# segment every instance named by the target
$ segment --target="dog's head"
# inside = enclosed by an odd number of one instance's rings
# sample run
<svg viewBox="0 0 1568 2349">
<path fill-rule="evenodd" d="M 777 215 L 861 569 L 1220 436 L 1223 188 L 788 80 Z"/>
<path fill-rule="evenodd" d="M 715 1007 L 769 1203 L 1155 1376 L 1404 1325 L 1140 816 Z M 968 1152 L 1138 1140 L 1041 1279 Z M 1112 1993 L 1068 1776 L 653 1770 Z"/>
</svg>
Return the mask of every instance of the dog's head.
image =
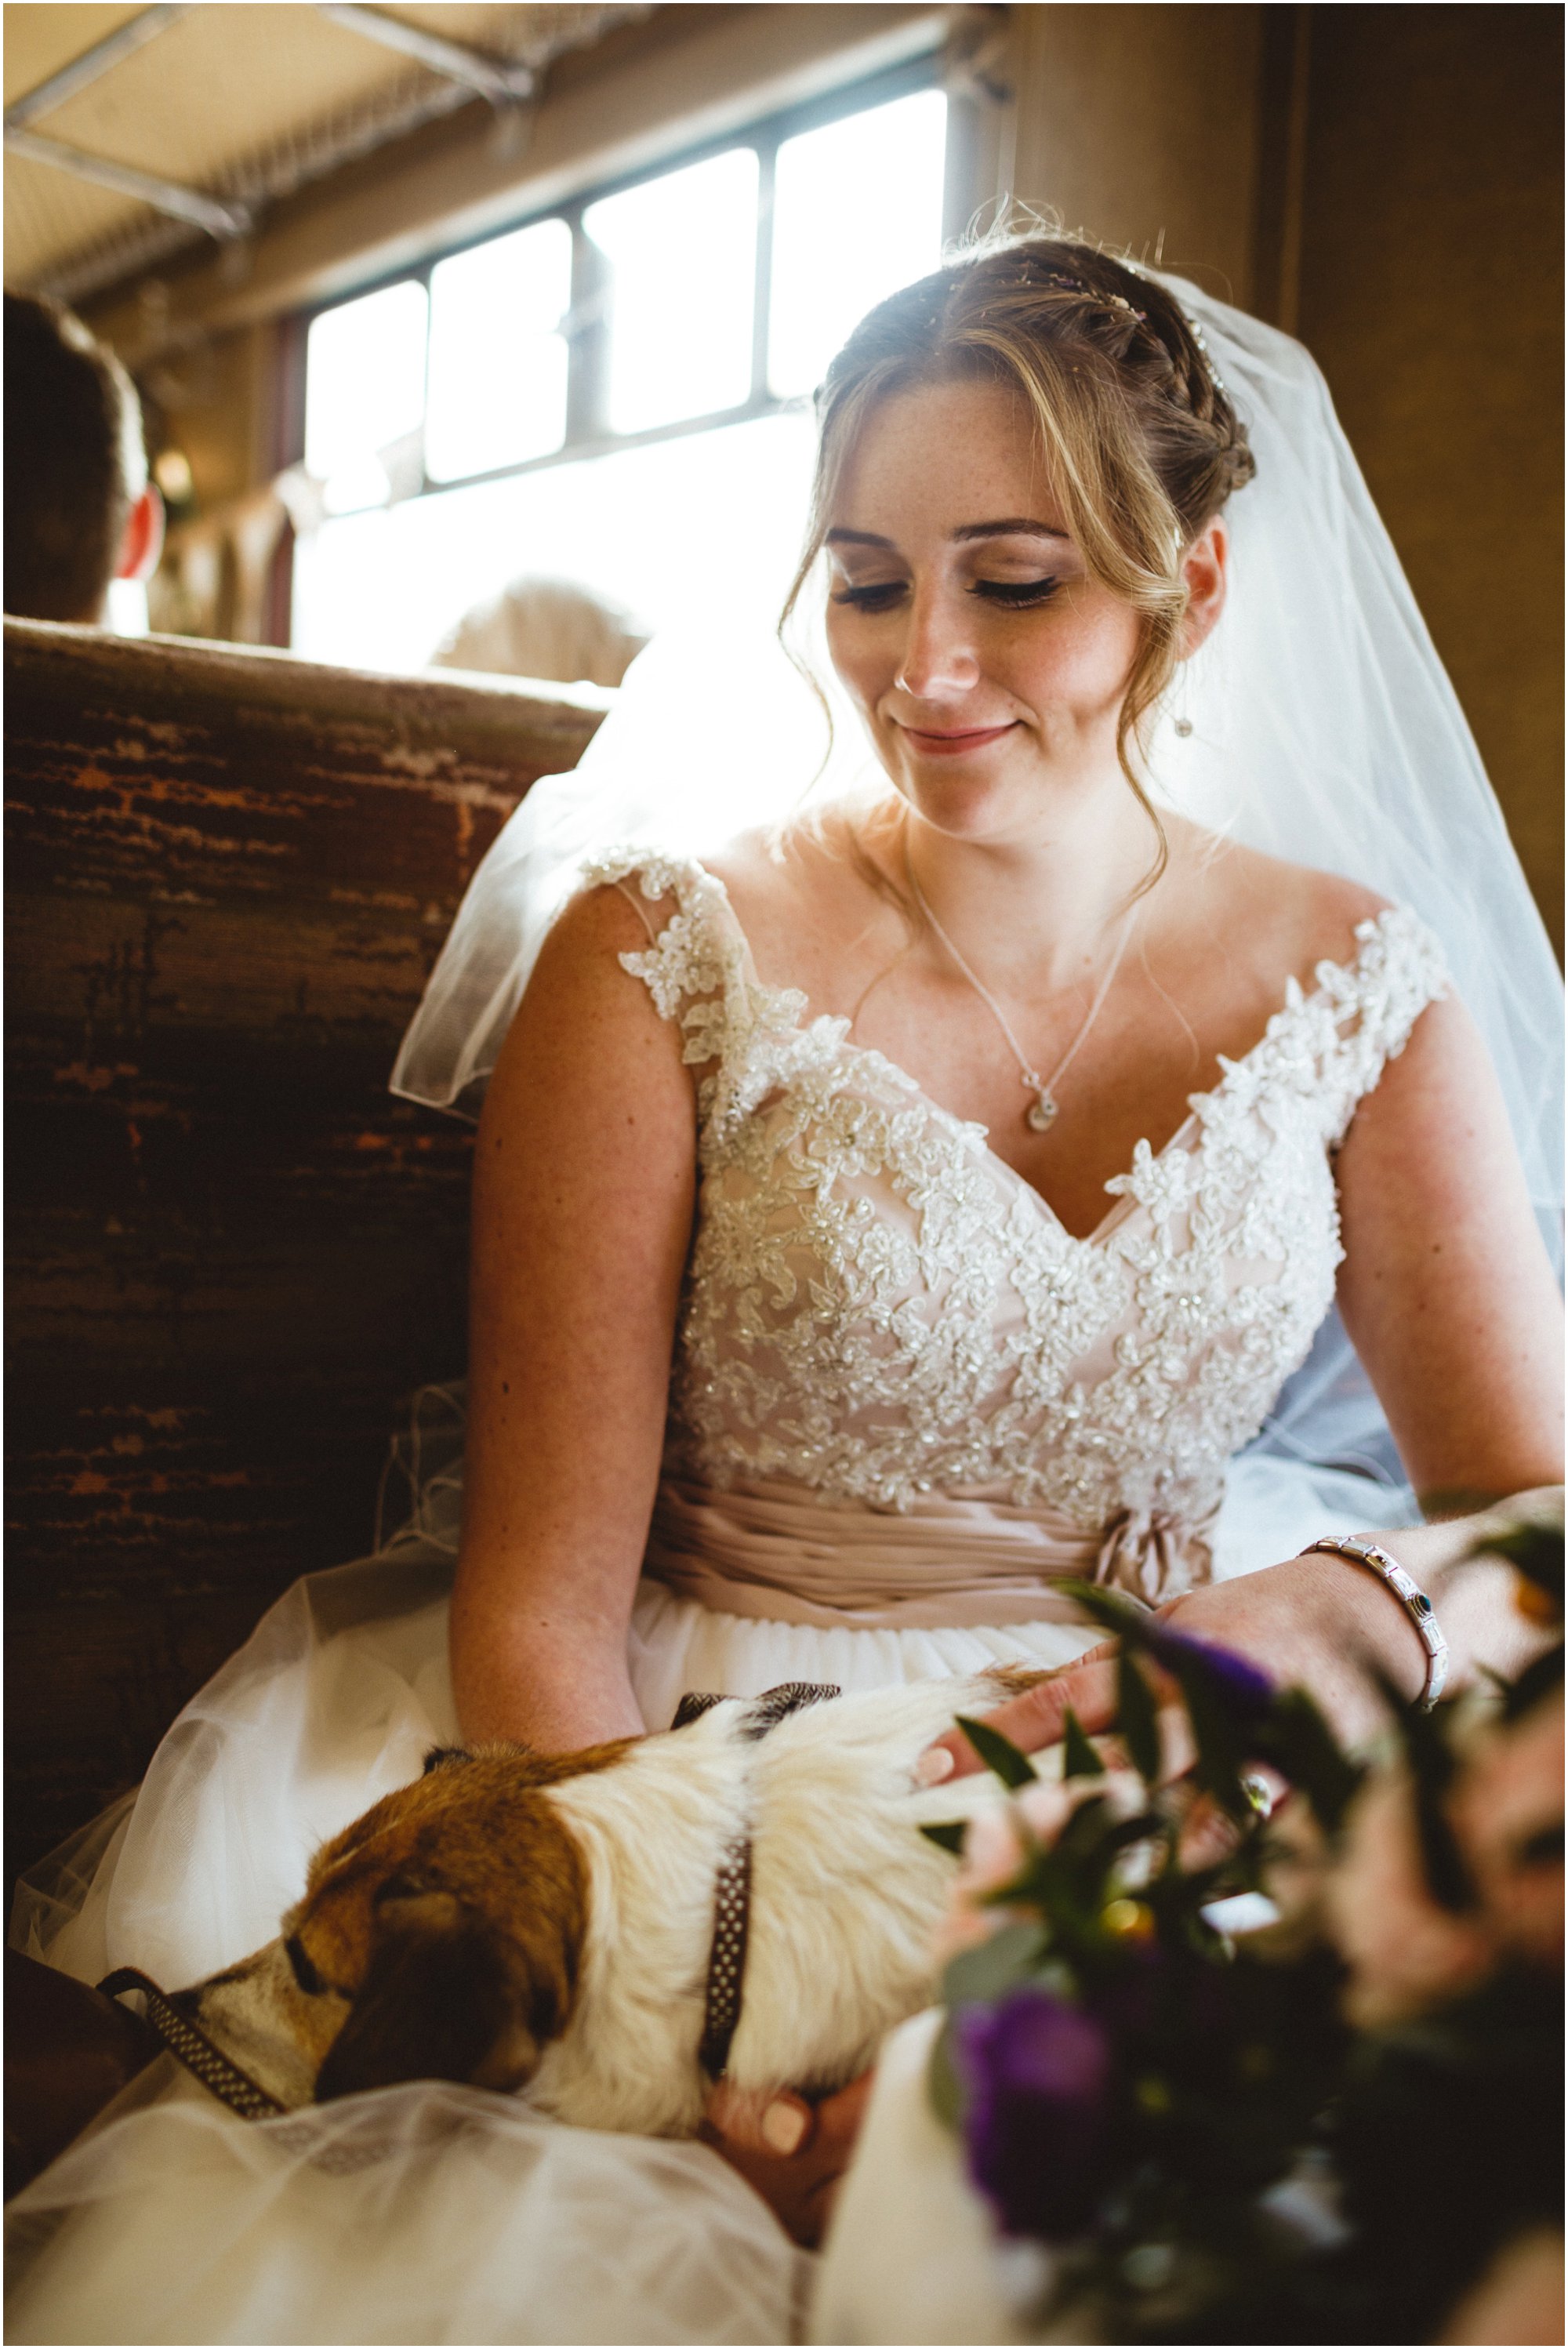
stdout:
<svg viewBox="0 0 1568 2349">
<path fill-rule="evenodd" d="M 616 1759 L 620 1745 L 551 1760 L 513 1746 L 435 1750 L 420 1780 L 387 1796 L 323 1847 L 311 1865 L 304 1899 L 284 1917 L 279 1938 L 240 1964 L 181 1994 L 179 2004 L 248 2070 L 289 2104 L 327 2099 L 408 2079 L 443 2078 L 510 2092 L 526 2084 L 572 2014 L 587 1925 L 587 1877 L 568 1828 L 548 1796 L 552 1783 Z"/>
</svg>

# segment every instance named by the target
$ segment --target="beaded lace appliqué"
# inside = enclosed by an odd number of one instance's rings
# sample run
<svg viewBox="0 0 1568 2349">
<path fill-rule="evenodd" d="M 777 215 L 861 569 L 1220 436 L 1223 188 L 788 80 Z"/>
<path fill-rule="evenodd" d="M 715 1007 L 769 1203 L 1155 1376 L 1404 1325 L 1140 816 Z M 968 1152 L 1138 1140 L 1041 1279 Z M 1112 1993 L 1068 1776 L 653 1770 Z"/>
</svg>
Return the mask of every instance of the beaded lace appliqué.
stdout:
<svg viewBox="0 0 1568 2349">
<path fill-rule="evenodd" d="M 1354 961 L 1320 964 L 1310 997 L 1293 980 L 1260 1042 L 1191 1104 L 1193 1116 L 1161 1154 L 1140 1143 L 1130 1169 L 1106 1186 L 1120 1204 L 1088 1239 L 1068 1235 L 1028 1185 L 988 1149 L 985 1130 L 943 1112 L 881 1053 L 851 1043 L 844 1019 L 807 1019 L 801 994 L 759 985 L 722 885 L 695 863 L 631 852 L 593 864 L 589 882 L 634 882 L 650 905 L 670 905 L 649 948 L 620 957 L 684 1033 L 684 1060 L 698 1070 L 700 1204 L 674 1371 L 666 1468 L 719 1487 L 743 1477 L 789 1480 L 834 1501 L 905 1509 L 932 1491 L 1063 1509 L 1087 1529 L 1130 1511 L 1197 1524 L 1218 1504 L 1227 1459 L 1254 1434 L 1330 1306 L 1342 1250 L 1331 1159 L 1357 1105 L 1446 981 L 1438 943 L 1412 914 L 1398 906 L 1359 925 Z"/>
</svg>

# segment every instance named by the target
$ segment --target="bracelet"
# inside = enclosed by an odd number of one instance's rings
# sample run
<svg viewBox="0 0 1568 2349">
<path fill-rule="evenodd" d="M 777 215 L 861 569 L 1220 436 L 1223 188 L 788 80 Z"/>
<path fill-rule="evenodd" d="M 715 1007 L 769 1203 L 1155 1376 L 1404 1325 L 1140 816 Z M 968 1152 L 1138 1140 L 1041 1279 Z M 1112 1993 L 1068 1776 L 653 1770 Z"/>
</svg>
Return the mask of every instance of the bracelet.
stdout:
<svg viewBox="0 0 1568 2349">
<path fill-rule="evenodd" d="M 1320 1551 L 1340 1555 L 1367 1568 L 1386 1583 L 1406 1609 L 1427 1650 L 1427 1678 L 1418 1704 L 1422 1712 L 1430 1712 L 1436 1705 L 1448 1676 L 1449 1658 L 1449 1645 L 1437 1621 L 1430 1599 L 1387 1551 L 1368 1537 L 1355 1535 L 1324 1537 L 1308 1545 L 1300 1556 Z"/>
</svg>

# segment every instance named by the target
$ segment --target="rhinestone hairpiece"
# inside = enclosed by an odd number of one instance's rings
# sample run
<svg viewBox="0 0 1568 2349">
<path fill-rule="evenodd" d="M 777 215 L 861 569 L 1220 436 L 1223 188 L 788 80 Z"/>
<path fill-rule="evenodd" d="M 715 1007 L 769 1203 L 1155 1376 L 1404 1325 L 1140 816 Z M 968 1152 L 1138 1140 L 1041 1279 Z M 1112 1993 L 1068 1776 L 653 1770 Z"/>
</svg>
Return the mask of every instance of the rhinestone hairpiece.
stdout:
<svg viewBox="0 0 1568 2349">
<path fill-rule="evenodd" d="M 1040 273 L 1046 282 L 1066 291 L 1076 293 L 1104 305 L 1117 307 L 1141 324 L 1148 324 L 1147 314 L 1138 309 L 1123 295 L 1103 292 L 1068 272 L 1052 266 Z M 1018 281 L 1021 286 L 1034 281 L 1026 271 Z"/>
<path fill-rule="evenodd" d="M 1181 309 L 1180 314 L 1203 361 L 1212 389 L 1229 399 L 1228 389 L 1215 365 L 1202 326 L 1194 316 L 1184 309 Z M 1123 265 L 1133 268 L 1134 264 L 1129 263 Z"/>
<path fill-rule="evenodd" d="M 1199 350 L 1210 378 L 1212 386 L 1216 392 L 1228 398 L 1228 390 L 1215 366 L 1202 326 L 1191 314 L 1182 311 L 1181 315 L 1195 345 Z"/>
</svg>

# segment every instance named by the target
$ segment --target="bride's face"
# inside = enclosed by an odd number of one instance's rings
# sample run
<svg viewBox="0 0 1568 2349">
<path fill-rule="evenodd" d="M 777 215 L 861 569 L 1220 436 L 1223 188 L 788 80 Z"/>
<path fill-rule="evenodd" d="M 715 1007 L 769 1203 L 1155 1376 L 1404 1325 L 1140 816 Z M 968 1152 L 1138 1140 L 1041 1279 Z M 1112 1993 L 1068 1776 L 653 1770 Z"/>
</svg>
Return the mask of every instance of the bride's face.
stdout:
<svg viewBox="0 0 1568 2349">
<path fill-rule="evenodd" d="M 1029 831 L 1059 794 L 1121 789 L 1116 746 L 1118 721 L 1140 635 L 1134 612 L 1091 577 L 1047 476 L 1021 400 L 1003 385 L 962 382 L 920 388 L 887 398 L 867 421 L 845 467 L 826 540 L 830 565 L 829 640 L 835 668 L 866 719 L 882 763 L 900 790 L 936 828 L 963 836 L 996 839 Z M 1215 525 L 1192 551 L 1207 546 L 1215 591 L 1222 596 L 1223 543 Z"/>
</svg>

